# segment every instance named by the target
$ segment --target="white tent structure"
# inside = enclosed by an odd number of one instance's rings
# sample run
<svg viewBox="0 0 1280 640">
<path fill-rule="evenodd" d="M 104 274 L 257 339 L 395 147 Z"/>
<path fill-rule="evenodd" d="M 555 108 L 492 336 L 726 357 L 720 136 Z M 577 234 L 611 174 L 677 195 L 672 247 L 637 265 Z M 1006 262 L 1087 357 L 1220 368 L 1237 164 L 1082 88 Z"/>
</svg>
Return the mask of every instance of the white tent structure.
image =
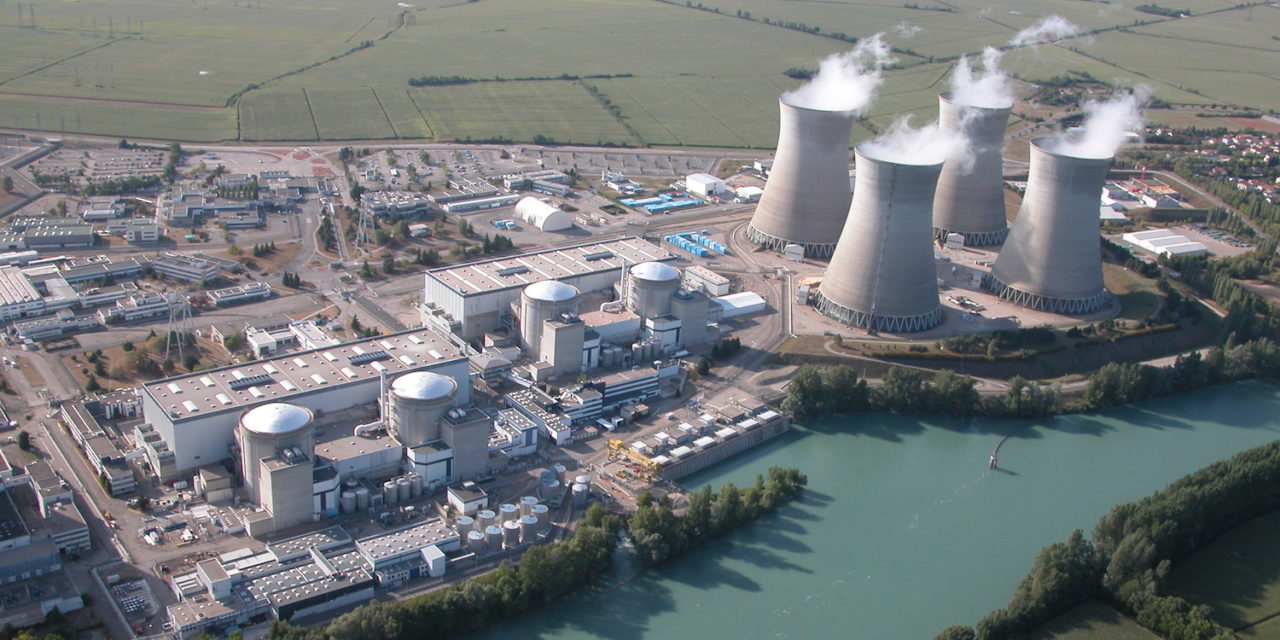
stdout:
<svg viewBox="0 0 1280 640">
<path fill-rule="evenodd" d="M 573 227 L 573 221 L 569 214 L 552 205 L 545 202 L 535 197 L 524 197 L 515 205 L 515 213 L 522 221 L 544 231 L 563 231 Z"/>
</svg>

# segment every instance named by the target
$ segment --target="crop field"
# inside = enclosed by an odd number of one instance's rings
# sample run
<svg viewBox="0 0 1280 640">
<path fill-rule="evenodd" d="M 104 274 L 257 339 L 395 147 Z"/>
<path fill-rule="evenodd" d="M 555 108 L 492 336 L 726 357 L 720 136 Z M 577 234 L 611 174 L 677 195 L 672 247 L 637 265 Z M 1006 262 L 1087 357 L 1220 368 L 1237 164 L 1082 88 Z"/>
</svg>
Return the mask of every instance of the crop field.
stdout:
<svg viewBox="0 0 1280 640">
<path fill-rule="evenodd" d="M 1010 71 L 1033 83 L 1073 69 L 1106 81 L 1149 83 L 1160 98 L 1178 104 L 1226 103 L 1267 110 L 1280 103 L 1280 10 L 1268 5 L 1228 9 L 1236 0 L 1196 0 L 1194 17 L 1170 20 L 1114 3 L 1067 0 L 960 0 L 915 2 L 922 8 L 868 1 L 702 0 L 702 7 L 650 0 L 431 0 L 382 6 L 338 0 L 191 0 L 158 4 L 136 0 L 87 0 L 47 3 L 42 0 L 20 19 L 18 10 L 0 12 L 0 127 L 197 141 L 234 140 L 398 139 L 531 141 L 535 136 L 587 144 L 610 141 L 628 144 L 769 147 L 776 141 L 777 95 L 800 84 L 783 72 L 793 68 L 814 69 L 824 56 L 853 47 L 829 34 L 863 37 L 883 31 L 896 50 L 897 67 L 886 72 L 886 83 L 853 138 L 864 139 L 905 113 L 931 119 L 956 57 L 1008 43 L 1017 31 L 1050 14 L 1060 14 L 1094 33 L 1058 44 L 1020 49 L 1004 57 Z M 486 82 L 410 87 L 410 78 L 457 76 Z"/>
<path fill-rule="evenodd" d="M 1171 572 L 1167 580 L 1168 592 L 1198 604 L 1206 604 L 1212 607 L 1215 618 L 1232 629 L 1239 629 L 1280 613 L 1280 509 L 1250 521 L 1228 532 L 1212 543 L 1194 554 Z M 1270 624 L 1270 629 L 1277 629 L 1274 617 Z M 1256 637 L 1275 637 L 1260 635 Z"/>
<path fill-rule="evenodd" d="M 1091 602 L 1076 607 L 1039 628 L 1027 636 L 1029 640 L 1160 640 L 1157 636 L 1107 605 Z"/>
</svg>

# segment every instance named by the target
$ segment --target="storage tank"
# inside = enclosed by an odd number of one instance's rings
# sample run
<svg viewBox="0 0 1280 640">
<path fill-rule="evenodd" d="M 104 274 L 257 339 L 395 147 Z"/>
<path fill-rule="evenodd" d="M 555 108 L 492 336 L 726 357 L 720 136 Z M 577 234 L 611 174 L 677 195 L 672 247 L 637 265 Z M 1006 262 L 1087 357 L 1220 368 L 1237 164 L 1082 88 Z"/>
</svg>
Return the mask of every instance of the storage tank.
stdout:
<svg viewBox="0 0 1280 640">
<path fill-rule="evenodd" d="M 501 527 L 494 525 L 486 527 L 484 531 L 486 547 L 490 550 L 498 550 L 502 548 L 503 535 L 503 531 Z"/>
<path fill-rule="evenodd" d="M 1030 172 L 1023 201 L 1008 237 L 983 285 L 1001 298 L 1029 308 L 1061 314 L 1086 314 L 1098 311 L 1111 302 L 1111 295 L 1103 288 L 1099 234 L 1098 198 L 1113 160 L 1112 156 L 1098 158 L 1073 156 L 1053 151 L 1054 138 L 1037 138 L 1031 142 Z"/>
<path fill-rule="evenodd" d="M 355 490 L 355 494 L 358 511 L 367 511 L 370 507 L 371 495 L 369 489 L 361 487 Z"/>
<path fill-rule="evenodd" d="M 461 535 L 465 535 L 469 532 L 474 532 L 475 524 L 475 519 L 469 516 L 464 515 L 456 517 L 455 521 L 455 530 Z"/>
<path fill-rule="evenodd" d="M 412 485 L 410 480 L 405 477 L 399 477 L 396 481 L 399 502 L 404 503 L 410 501 L 412 498 Z"/>
<path fill-rule="evenodd" d="M 497 522 L 497 517 L 494 511 L 485 509 L 487 510 L 480 510 L 477 514 L 480 529 L 495 525 Z"/>
<path fill-rule="evenodd" d="M 586 506 L 589 495 L 589 489 L 588 485 L 582 484 L 574 484 L 572 488 L 572 500 L 575 508 L 581 508 Z"/>
<path fill-rule="evenodd" d="M 579 474 L 574 479 L 574 483 L 579 484 L 590 485 L 591 481 L 590 475 L 584 474 Z"/>
<path fill-rule="evenodd" d="M 357 504 L 356 495 L 354 491 L 347 490 L 342 492 L 340 498 L 340 504 L 342 513 L 347 514 L 355 513 L 357 509 Z"/>
<path fill-rule="evenodd" d="M 399 492 L 397 483 L 393 480 L 388 480 L 382 484 L 382 489 L 384 505 L 389 506 L 398 504 L 399 500 Z"/>
<path fill-rule="evenodd" d="M 510 549 L 518 545 L 520 540 L 521 526 L 518 520 L 509 520 L 504 522 L 502 526 L 503 536 L 503 543 L 506 548 Z"/>
<path fill-rule="evenodd" d="M 565 465 L 557 463 L 552 466 L 552 470 L 555 474 L 555 479 L 563 483 L 567 483 L 569 480 L 567 467 Z"/>
<path fill-rule="evenodd" d="M 415 472 L 407 475 L 411 484 L 411 497 L 416 499 L 421 497 L 423 495 L 424 487 L 424 481 L 422 476 Z"/>
<path fill-rule="evenodd" d="M 401 444 L 411 447 L 440 439 L 440 421 L 455 400 L 458 384 L 454 378 L 426 371 L 418 371 L 399 376 L 392 381 L 389 395 L 391 407 L 390 414 L 390 429 Z"/>
<path fill-rule="evenodd" d="M 910 332 L 930 329 L 942 321 L 931 236 L 932 205 L 935 186 L 942 167 L 942 158 L 928 158 L 920 165 L 880 158 L 880 146 L 864 144 L 855 149 L 856 183 L 848 217 L 837 248 L 824 275 L 816 306 L 824 314 L 847 325 L 889 332 Z"/>
<path fill-rule="evenodd" d="M 777 147 L 771 171 L 747 231 L 748 240 L 781 253 L 789 243 L 801 245 L 808 257 L 827 257 L 832 255 L 849 210 L 851 195 L 849 185 L 849 143 L 854 114 L 849 112 L 824 111 L 789 104 L 784 97 L 779 99 L 780 123 Z"/>
<path fill-rule="evenodd" d="M 626 295 L 625 306 L 643 320 L 669 314 L 671 309 L 672 298 L 680 287 L 681 279 L 680 272 L 672 266 L 659 262 L 643 262 L 630 267 Z"/>
<path fill-rule="evenodd" d="M 485 532 L 472 530 L 466 534 L 467 543 L 467 547 L 470 552 L 477 554 L 483 553 L 486 549 L 486 537 Z"/>
<path fill-rule="evenodd" d="M 531 515 L 525 515 L 519 519 L 520 535 L 521 542 L 526 543 L 532 543 L 536 538 L 538 519 Z"/>
<path fill-rule="evenodd" d="M 555 471 L 548 469 L 540 472 L 539 476 L 540 480 L 544 481 L 550 479 L 556 479 Z"/>
<path fill-rule="evenodd" d="M 950 232 L 964 235 L 964 244 L 970 246 L 988 246 L 1002 244 L 1008 232 L 1005 212 L 1002 155 L 1005 131 L 1012 104 L 997 107 L 960 104 L 953 101 L 951 92 L 939 96 L 939 127 L 945 131 L 956 131 L 967 137 L 969 144 L 965 152 L 971 155 L 971 161 L 945 163 L 938 179 L 933 208 L 933 230 L 935 239 L 945 240 Z"/>
<path fill-rule="evenodd" d="M 557 498 L 561 491 L 561 485 L 559 481 L 554 479 L 543 481 L 540 488 L 539 497 L 544 501 L 549 501 Z"/>
<path fill-rule="evenodd" d="M 536 504 L 531 510 L 531 515 L 536 518 L 537 518 L 540 523 L 549 524 L 549 507 L 544 504 Z"/>
<path fill-rule="evenodd" d="M 262 459 L 276 456 L 281 450 L 291 447 L 298 447 L 308 458 L 314 451 L 314 427 L 313 414 L 310 409 L 294 404 L 278 402 L 259 405 L 242 412 L 236 432 L 241 454 L 240 462 L 246 491 L 255 503 L 262 504 L 260 493 L 259 463 Z"/>
<path fill-rule="evenodd" d="M 533 506 L 538 505 L 538 498 L 534 496 L 523 496 L 520 501 L 520 514 L 523 516 L 531 515 Z"/>
<path fill-rule="evenodd" d="M 515 504 L 505 503 L 500 505 L 499 510 L 499 518 L 503 523 L 517 519 L 519 516 L 519 507 Z"/>
<path fill-rule="evenodd" d="M 565 313 L 576 313 L 580 300 L 580 292 L 576 287 L 556 280 L 545 280 L 528 285 L 521 294 L 520 321 L 520 345 L 526 356 L 534 360 L 540 359 L 541 338 L 544 321 L 556 319 Z"/>
</svg>

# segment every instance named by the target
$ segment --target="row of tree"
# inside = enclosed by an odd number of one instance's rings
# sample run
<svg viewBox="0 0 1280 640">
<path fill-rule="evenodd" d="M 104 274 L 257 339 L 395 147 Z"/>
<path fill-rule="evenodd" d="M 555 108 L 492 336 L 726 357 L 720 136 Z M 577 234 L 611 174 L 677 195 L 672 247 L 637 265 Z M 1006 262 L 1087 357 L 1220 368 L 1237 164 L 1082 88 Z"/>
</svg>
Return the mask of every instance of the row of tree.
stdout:
<svg viewBox="0 0 1280 640">
<path fill-rule="evenodd" d="M 1182 478 L 1147 498 L 1116 506 L 1096 524 L 1091 541 L 1077 529 L 1066 541 L 1043 548 L 1007 606 L 990 614 L 974 627 L 949 627 L 936 640 L 1001 640 L 1027 633 L 1079 604 L 1096 599 L 1107 601 L 1161 637 L 1194 640 L 1229 640 L 1236 636 L 1212 618 L 1208 610 L 1175 596 L 1161 595 L 1161 585 L 1171 568 L 1227 531 L 1251 519 L 1280 507 L 1280 440 L 1211 465 Z"/>
</svg>

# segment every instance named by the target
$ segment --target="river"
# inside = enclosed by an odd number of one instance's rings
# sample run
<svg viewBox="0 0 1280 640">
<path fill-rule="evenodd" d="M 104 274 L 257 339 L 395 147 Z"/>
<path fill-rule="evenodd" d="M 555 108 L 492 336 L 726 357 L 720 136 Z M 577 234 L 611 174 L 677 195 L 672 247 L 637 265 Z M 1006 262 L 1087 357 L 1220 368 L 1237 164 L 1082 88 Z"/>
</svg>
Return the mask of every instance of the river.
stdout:
<svg viewBox="0 0 1280 640">
<path fill-rule="evenodd" d="M 809 475 L 808 489 L 799 502 L 604 594 L 583 590 L 545 610 L 500 624 L 479 637 L 618 640 L 704 638 L 858 638 L 927 640 L 948 624 L 971 624 L 1006 603 L 1039 549 L 1081 527 L 1086 533 L 1113 504 L 1137 499 L 1200 467 L 1280 437 L 1280 384 L 1247 382 L 1092 414 L 1063 416 L 1031 424 L 1018 421 L 918 419 L 885 414 L 861 415 L 794 429 L 790 434 L 685 480 L 686 486 L 747 484 L 770 466 L 796 466 Z M 1000 451 L 1000 470 L 987 470 L 988 458 L 1002 434 L 1015 433 Z"/>
</svg>

